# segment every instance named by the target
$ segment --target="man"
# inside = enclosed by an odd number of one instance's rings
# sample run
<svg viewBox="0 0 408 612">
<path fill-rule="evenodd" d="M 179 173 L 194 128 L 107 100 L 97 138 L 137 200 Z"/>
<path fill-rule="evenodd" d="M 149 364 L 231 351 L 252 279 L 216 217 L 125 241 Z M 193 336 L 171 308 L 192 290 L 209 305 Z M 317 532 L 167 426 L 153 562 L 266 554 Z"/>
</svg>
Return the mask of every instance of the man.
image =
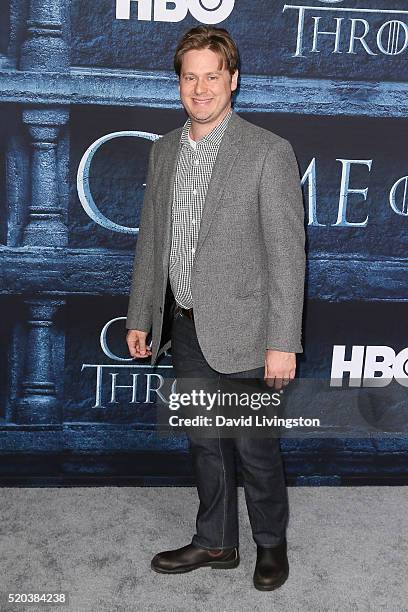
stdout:
<svg viewBox="0 0 408 612">
<path fill-rule="evenodd" d="M 298 168 L 292 147 L 286 139 L 246 121 L 234 112 L 230 101 L 238 80 L 238 53 L 235 43 L 225 29 L 200 25 L 187 32 L 176 48 L 174 64 L 179 80 L 180 98 L 189 117 L 183 127 L 170 132 L 153 144 L 150 155 L 146 190 L 134 265 L 126 327 L 129 352 L 135 359 L 150 356 L 155 364 L 159 352 L 169 345 L 168 334 L 170 329 L 173 363 L 177 380 L 184 377 L 211 378 L 217 381 L 224 377 L 265 378 L 279 390 L 295 376 L 296 352 L 302 352 L 301 335 L 305 257 L 302 195 Z M 287 496 L 278 438 L 205 438 L 188 433 L 200 503 L 192 543 L 178 549 L 157 554 L 152 561 L 152 569 L 164 573 L 181 573 L 201 567 L 232 568 L 239 564 L 237 501 L 235 480 L 234 447 L 240 456 L 245 494 L 253 537 L 257 545 L 257 559 L 253 578 L 255 587 L 261 590 L 271 590 L 283 585 L 288 575 L 286 529 L 288 514 Z M 146 347 L 146 338 L 152 327 L 152 348 Z"/>
</svg>

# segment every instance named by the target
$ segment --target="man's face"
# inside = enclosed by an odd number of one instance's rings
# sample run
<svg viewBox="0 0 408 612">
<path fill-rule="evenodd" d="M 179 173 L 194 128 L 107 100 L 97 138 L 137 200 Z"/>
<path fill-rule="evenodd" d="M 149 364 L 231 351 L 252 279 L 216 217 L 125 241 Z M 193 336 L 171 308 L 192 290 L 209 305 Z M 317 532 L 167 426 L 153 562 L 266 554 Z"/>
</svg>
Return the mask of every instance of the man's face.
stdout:
<svg viewBox="0 0 408 612">
<path fill-rule="evenodd" d="M 202 124 L 214 122 L 231 104 L 231 94 L 237 87 L 238 70 L 232 76 L 226 68 L 219 69 L 220 56 L 208 48 L 198 50 L 190 50 L 183 55 L 179 86 L 181 100 L 190 118 L 195 121 Z"/>
</svg>

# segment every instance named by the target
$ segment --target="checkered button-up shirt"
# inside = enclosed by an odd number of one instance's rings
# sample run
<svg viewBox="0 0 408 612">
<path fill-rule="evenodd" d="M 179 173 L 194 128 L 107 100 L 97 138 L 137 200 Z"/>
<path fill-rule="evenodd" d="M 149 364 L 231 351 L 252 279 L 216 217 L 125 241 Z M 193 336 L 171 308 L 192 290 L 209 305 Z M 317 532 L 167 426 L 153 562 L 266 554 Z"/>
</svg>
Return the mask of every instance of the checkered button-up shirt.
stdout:
<svg viewBox="0 0 408 612">
<path fill-rule="evenodd" d="M 172 240 L 169 265 L 169 275 L 171 287 L 177 303 L 184 308 L 192 308 L 193 304 L 191 292 L 191 273 L 198 237 L 203 207 L 214 164 L 222 138 L 232 113 L 232 108 L 220 123 L 208 134 L 192 145 L 189 137 L 190 117 L 186 122 L 183 127 L 180 143 L 180 147 L 174 184 L 172 214 Z"/>
</svg>

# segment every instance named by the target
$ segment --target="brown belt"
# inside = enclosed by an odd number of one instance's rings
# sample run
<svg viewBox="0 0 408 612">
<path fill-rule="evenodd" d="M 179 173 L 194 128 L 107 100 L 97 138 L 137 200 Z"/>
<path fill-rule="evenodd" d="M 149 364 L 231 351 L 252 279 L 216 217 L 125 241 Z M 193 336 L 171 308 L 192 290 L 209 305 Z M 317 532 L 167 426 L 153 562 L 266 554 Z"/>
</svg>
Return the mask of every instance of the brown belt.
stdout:
<svg viewBox="0 0 408 612">
<path fill-rule="evenodd" d="M 176 307 L 176 311 L 180 312 L 185 316 L 189 318 L 193 321 L 194 321 L 194 315 L 193 308 L 186 309 L 178 305 Z"/>
</svg>

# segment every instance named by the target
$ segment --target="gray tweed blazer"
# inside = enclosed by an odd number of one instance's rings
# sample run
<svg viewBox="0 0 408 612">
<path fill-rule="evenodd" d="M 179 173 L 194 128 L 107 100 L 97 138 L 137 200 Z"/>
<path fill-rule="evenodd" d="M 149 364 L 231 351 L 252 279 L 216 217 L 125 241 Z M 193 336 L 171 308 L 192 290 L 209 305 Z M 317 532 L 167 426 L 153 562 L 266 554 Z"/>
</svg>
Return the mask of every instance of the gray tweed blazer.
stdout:
<svg viewBox="0 0 408 612">
<path fill-rule="evenodd" d="M 203 210 L 191 281 L 196 331 L 204 357 L 212 368 L 223 373 L 237 372 L 263 366 L 267 347 L 290 352 L 302 352 L 301 333 L 305 267 L 305 241 L 303 201 L 298 167 L 291 143 L 279 135 L 250 123 L 233 111 L 222 140 L 214 166 Z M 151 146 L 145 195 L 134 261 L 126 328 L 152 332 L 152 365 L 158 356 L 169 347 L 172 302 L 169 298 L 168 266 L 171 241 L 171 212 L 174 181 L 182 127 L 165 134 Z"/>
</svg>

